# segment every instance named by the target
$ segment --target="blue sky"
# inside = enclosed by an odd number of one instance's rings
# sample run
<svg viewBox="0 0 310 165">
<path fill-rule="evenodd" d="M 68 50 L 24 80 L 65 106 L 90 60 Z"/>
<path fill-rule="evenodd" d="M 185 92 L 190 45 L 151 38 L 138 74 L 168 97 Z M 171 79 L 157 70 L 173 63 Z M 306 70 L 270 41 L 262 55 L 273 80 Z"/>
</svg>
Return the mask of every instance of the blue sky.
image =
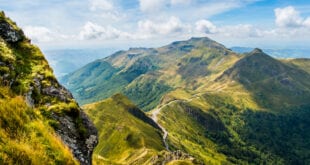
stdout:
<svg viewBox="0 0 310 165">
<path fill-rule="evenodd" d="M 0 9 L 5 11 L 6 15 L 10 17 L 22 27 L 27 35 L 33 42 L 46 49 L 61 48 L 82 48 L 114 47 L 116 48 L 161 46 L 176 40 L 183 40 L 193 37 L 198 37 L 207 36 L 228 46 L 242 46 L 268 48 L 310 48 L 310 2 L 306 0 L 209 0 L 64 0 L 51 0 L 47 1 L 37 0 L 19 0 L 12 1 L 0 0 Z"/>
</svg>

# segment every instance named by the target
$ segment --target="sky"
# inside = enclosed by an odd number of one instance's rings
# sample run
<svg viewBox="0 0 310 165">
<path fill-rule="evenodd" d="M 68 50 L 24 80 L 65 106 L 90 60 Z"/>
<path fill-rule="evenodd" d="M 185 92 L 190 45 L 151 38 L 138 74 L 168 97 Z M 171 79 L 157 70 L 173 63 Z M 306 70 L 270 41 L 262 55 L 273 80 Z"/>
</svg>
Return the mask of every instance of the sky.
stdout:
<svg viewBox="0 0 310 165">
<path fill-rule="evenodd" d="M 219 42 L 229 47 L 234 46 L 269 48 L 310 48 L 310 0 L 43 0 L 0 0 L 0 8 L 22 28 L 27 36 L 36 44 L 45 49 L 84 48 L 107 48 L 111 47 L 120 49 L 128 47 L 156 47 L 164 45 L 177 40 L 184 40 L 194 37 L 202 37 L 206 36 Z"/>
</svg>

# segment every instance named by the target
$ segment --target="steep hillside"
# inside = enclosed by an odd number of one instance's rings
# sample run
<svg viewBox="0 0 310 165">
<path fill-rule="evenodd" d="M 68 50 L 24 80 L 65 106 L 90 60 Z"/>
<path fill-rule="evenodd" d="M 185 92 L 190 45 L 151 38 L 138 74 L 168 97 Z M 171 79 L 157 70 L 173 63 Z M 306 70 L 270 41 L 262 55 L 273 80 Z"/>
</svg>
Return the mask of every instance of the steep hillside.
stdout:
<svg viewBox="0 0 310 165">
<path fill-rule="evenodd" d="M 88 104 L 82 107 L 94 122 L 99 132 L 99 139 L 105 139 L 100 141 L 94 152 L 93 160 L 95 164 L 156 164 L 162 162 L 170 162 L 176 159 L 180 161 L 186 161 L 191 162 L 191 160 L 186 158 L 186 156 L 180 157 L 182 156 L 176 157 L 171 153 L 164 151 L 164 148 L 160 129 L 154 121 L 145 115 L 143 111 L 142 111 L 133 104 L 124 96 L 120 94 L 116 94 L 110 98 L 96 103 Z"/>
<path fill-rule="evenodd" d="M 297 107 L 290 109 L 290 113 L 274 113 L 259 109 L 253 109 L 250 104 L 246 105 L 242 104 L 235 104 L 235 98 L 229 95 L 225 92 L 209 92 L 204 94 L 194 95 L 185 91 L 178 90 L 165 95 L 166 99 L 165 103 L 161 104 L 161 110 L 159 116 L 159 122 L 168 131 L 168 140 L 170 148 L 184 151 L 203 161 L 207 164 L 245 164 L 249 163 L 258 164 L 266 163 L 275 164 L 309 164 L 309 137 L 310 137 L 308 125 L 310 121 L 308 117 L 310 113 L 310 105 Z M 246 100 L 250 98 L 242 98 Z"/>
<path fill-rule="evenodd" d="M 280 109 L 284 109 L 288 108 L 292 106 L 297 106 L 307 104 L 310 99 L 310 74 L 302 70 L 297 67 L 293 67 L 285 64 L 277 60 L 272 58 L 263 52 L 259 49 L 255 49 L 250 53 L 240 60 L 233 66 L 229 69 L 224 72 L 222 76 L 218 78 L 219 84 L 225 84 L 231 85 L 237 82 L 241 84 L 247 91 L 251 93 L 255 100 L 260 106 L 264 108 L 268 108 L 274 110 Z"/>
<path fill-rule="evenodd" d="M 91 159 L 92 151 L 97 142 L 97 133 L 95 128 L 91 122 L 77 105 L 70 92 L 60 85 L 54 76 L 52 70 L 45 59 L 39 48 L 31 44 L 31 42 L 15 24 L 1 12 L 0 17 L 0 85 L 1 92 L 0 97 L 1 121 L 0 126 L 1 133 L 0 148 L 0 162 L 16 164 L 41 164 L 44 162 L 54 164 L 70 164 L 77 163 L 73 156 L 82 164 L 91 164 Z"/>
<path fill-rule="evenodd" d="M 120 51 L 108 57 L 89 64 L 75 72 L 62 78 L 61 82 L 72 91 L 79 103 L 83 104 L 100 100 L 111 96 L 117 92 L 122 92 L 132 100 L 141 108 L 146 111 L 150 110 L 158 104 L 161 97 L 166 93 L 178 87 L 196 88 L 209 79 L 207 76 L 219 74 L 240 58 L 239 56 L 227 49 L 222 45 L 208 38 L 191 38 L 191 40 L 175 42 L 169 45 L 155 49 L 137 48 L 133 48 L 126 51 Z M 148 90 L 148 93 L 143 92 Z"/>
</svg>

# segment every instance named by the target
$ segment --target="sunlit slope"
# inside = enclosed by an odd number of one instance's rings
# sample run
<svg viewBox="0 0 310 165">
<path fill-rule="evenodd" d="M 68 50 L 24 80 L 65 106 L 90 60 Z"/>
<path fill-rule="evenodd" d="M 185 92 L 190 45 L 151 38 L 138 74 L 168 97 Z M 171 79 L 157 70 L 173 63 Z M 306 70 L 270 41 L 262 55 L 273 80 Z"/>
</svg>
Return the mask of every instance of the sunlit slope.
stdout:
<svg viewBox="0 0 310 165">
<path fill-rule="evenodd" d="M 161 136 L 161 132 L 155 123 L 149 118 L 139 109 L 134 105 L 124 96 L 117 94 L 108 99 L 104 100 L 100 102 L 86 105 L 83 107 L 94 122 L 99 132 L 99 137 L 100 141 L 99 144 L 95 150 L 94 158 L 98 157 L 102 157 L 102 159 L 116 163 L 120 163 L 129 164 L 138 161 L 142 162 L 149 159 L 160 151 L 165 149 L 164 148 Z"/>
<path fill-rule="evenodd" d="M 208 164 L 221 164 L 225 163 L 239 164 L 250 163 L 259 164 L 263 163 L 296 164 L 306 164 L 310 161 L 308 157 L 310 153 L 307 148 L 309 148 L 309 127 L 307 126 L 310 122 L 308 117 L 310 112 L 310 105 L 306 106 L 293 107 L 285 113 L 275 113 L 260 109 L 254 109 L 252 104 L 235 104 L 235 98 L 228 95 L 224 92 L 212 92 L 193 95 L 185 91 L 178 90 L 170 93 L 166 96 L 165 101 L 160 105 L 163 106 L 160 114 L 159 121 L 164 128 L 169 132 L 168 139 L 171 148 L 179 149 L 192 155 Z"/>
</svg>

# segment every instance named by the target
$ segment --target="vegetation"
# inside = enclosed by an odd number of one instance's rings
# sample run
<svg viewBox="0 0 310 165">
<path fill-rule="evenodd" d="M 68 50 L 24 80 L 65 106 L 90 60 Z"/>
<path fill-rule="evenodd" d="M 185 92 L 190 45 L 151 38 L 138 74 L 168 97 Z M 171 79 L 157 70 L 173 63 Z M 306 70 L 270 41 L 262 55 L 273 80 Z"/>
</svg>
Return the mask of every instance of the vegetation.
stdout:
<svg viewBox="0 0 310 165">
<path fill-rule="evenodd" d="M 168 138 L 169 144 L 175 149 L 180 149 L 202 160 L 207 164 L 227 163 L 240 164 L 249 163 L 258 164 L 262 163 L 283 164 L 305 164 L 309 163 L 309 153 L 307 149 L 309 146 L 309 129 L 307 126 L 310 122 L 307 116 L 309 115 L 309 105 L 305 106 L 295 107 L 283 113 L 276 113 L 263 110 L 239 107 L 232 104 L 233 99 L 224 94 L 213 93 L 200 95 L 199 97 L 185 99 L 184 94 L 177 97 L 181 92 L 174 92 L 169 95 L 177 100 L 161 109 L 160 122 L 169 132 Z"/>
<path fill-rule="evenodd" d="M 121 51 L 103 59 L 95 61 L 76 71 L 62 78 L 61 81 L 67 88 L 71 90 L 79 103 L 83 104 L 101 100 L 109 97 L 116 93 L 121 92 L 127 96 L 140 108 L 144 111 L 149 111 L 157 106 L 162 96 L 170 91 L 179 87 L 185 87 L 193 89 L 197 88 L 207 81 L 205 77 L 212 74 L 219 74 L 230 66 L 239 59 L 239 56 L 227 49 L 223 46 L 207 38 L 193 38 L 187 41 L 175 42 L 167 46 L 154 49 L 134 48 L 127 51 Z"/>
<path fill-rule="evenodd" d="M 117 94 L 110 98 L 97 103 L 89 104 L 83 107 L 94 122 L 99 132 L 99 139 L 105 139 L 100 141 L 94 152 L 93 160 L 101 159 L 111 163 L 122 164 L 130 164 L 137 161 L 145 162 L 153 157 L 160 151 L 164 149 L 162 141 L 161 134 L 159 129 L 146 122 L 145 122 L 147 117 L 141 118 L 134 116 L 130 110 L 131 109 L 142 112 L 124 96 Z"/>
<path fill-rule="evenodd" d="M 49 122 L 45 120 L 40 114 L 38 110 L 29 108 L 26 104 L 22 97 L 15 97 L 11 98 L 8 89 L 1 87 L 1 95 L 5 95 L 4 98 L 0 99 L 0 164 L 35 164 L 39 165 L 43 162 L 46 164 L 78 164 L 69 150 L 55 134 L 53 130 L 49 125 Z"/>
</svg>

